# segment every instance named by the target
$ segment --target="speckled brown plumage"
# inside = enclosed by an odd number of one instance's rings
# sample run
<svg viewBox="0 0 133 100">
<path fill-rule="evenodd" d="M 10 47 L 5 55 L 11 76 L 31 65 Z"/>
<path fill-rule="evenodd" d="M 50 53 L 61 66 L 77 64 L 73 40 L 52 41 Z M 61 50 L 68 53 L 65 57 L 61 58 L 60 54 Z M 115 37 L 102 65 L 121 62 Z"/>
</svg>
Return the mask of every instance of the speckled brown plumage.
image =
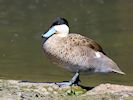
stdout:
<svg viewBox="0 0 133 100">
<path fill-rule="evenodd" d="M 102 48 L 98 43 L 91 39 L 86 37 L 79 34 L 77 34 L 71 33 L 71 35 L 70 33 L 66 41 L 65 39 L 65 42 L 67 42 L 71 43 L 72 46 L 85 46 L 93 49 L 93 50 L 101 52 L 105 54 L 102 49 Z"/>
<path fill-rule="evenodd" d="M 89 38 L 83 36 L 79 34 L 77 34 L 71 33 L 70 35 L 69 33 L 67 37 L 60 37 L 56 34 L 55 34 L 48 39 L 43 45 L 43 48 L 46 55 L 52 60 L 60 66 L 74 72 L 78 71 L 77 70 L 85 72 L 116 72 L 121 73 L 120 69 L 117 66 L 112 60 L 105 55 L 102 49 L 99 44 L 98 44 L 93 40 Z M 100 59 L 96 57 L 96 53 L 97 51 L 100 56 Z"/>
</svg>

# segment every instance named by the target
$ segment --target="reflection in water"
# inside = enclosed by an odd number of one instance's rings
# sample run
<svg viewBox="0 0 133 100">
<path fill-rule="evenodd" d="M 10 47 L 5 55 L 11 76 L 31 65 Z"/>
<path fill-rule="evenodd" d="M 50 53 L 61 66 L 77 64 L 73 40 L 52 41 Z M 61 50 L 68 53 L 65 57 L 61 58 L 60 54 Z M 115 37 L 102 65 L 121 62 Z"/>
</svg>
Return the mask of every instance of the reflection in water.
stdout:
<svg viewBox="0 0 133 100">
<path fill-rule="evenodd" d="M 104 50 L 111 58 L 117 62 L 121 69 L 127 74 L 126 76 L 112 75 L 113 74 L 105 75 L 98 75 L 100 74 L 92 75 L 82 75 L 82 80 L 83 84 L 96 85 L 100 83 L 107 82 L 123 84 L 132 85 L 133 83 L 133 79 L 128 77 L 132 77 L 132 58 L 131 54 L 133 54 L 133 37 L 132 33 L 133 31 L 132 27 L 133 27 L 132 21 L 133 15 L 132 11 L 133 7 L 132 5 L 133 3 L 131 0 L 130 4 L 128 1 L 114 0 L 107 1 L 103 0 L 70 0 L 72 1 L 66 0 L 59 0 L 57 3 L 53 0 L 11 0 L 0 0 L 0 70 L 0 77 L 8 79 L 18 79 L 40 81 L 60 81 L 69 79 L 71 76 L 70 72 L 59 68 L 54 65 L 44 57 L 41 47 L 41 34 L 46 31 L 51 22 L 55 17 L 60 16 L 67 18 L 70 23 L 70 32 L 85 33 L 83 34 L 92 38 L 98 42 L 103 46 Z"/>
</svg>

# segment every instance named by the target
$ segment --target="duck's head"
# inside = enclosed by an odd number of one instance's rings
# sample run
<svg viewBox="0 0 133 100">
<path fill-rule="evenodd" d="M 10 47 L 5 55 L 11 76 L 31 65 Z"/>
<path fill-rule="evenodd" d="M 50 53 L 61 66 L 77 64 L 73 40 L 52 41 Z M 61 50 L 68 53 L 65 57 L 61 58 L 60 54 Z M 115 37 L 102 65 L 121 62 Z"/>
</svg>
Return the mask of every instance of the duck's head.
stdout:
<svg viewBox="0 0 133 100">
<path fill-rule="evenodd" d="M 66 37 L 68 35 L 69 31 L 69 27 L 68 22 L 65 18 L 57 17 L 53 22 L 48 31 L 43 34 L 42 35 L 43 38 L 48 38 L 55 34 L 60 37 Z"/>
</svg>

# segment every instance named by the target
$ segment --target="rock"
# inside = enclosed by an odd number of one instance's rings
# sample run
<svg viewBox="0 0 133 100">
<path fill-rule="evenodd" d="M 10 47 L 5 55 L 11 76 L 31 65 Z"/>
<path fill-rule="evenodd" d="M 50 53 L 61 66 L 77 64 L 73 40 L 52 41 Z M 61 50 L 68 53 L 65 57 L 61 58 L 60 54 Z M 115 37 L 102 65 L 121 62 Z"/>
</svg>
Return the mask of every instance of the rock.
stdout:
<svg viewBox="0 0 133 100">
<path fill-rule="evenodd" d="M 127 92 L 132 93 L 132 97 L 133 95 L 133 87 L 131 86 L 118 85 L 114 84 L 108 84 L 110 83 L 106 84 L 102 84 L 98 86 L 97 86 L 93 89 L 87 92 L 85 95 L 90 94 L 94 94 L 92 95 L 97 94 L 111 93 L 126 93 Z"/>
<path fill-rule="evenodd" d="M 53 92 L 53 88 L 52 87 L 48 87 L 47 89 L 49 92 Z"/>
<path fill-rule="evenodd" d="M 22 99 L 27 100 L 34 100 L 32 99 L 39 100 L 67 100 L 72 99 L 76 100 L 78 95 L 78 99 L 91 100 L 125 100 L 123 99 L 129 100 L 133 100 L 133 86 L 128 86 L 112 84 L 101 84 L 90 90 L 86 90 L 79 86 L 74 86 L 60 87 L 57 85 L 53 83 L 36 83 L 26 82 L 22 82 L 15 80 L 0 80 L 0 100 L 18 100 Z"/>
</svg>

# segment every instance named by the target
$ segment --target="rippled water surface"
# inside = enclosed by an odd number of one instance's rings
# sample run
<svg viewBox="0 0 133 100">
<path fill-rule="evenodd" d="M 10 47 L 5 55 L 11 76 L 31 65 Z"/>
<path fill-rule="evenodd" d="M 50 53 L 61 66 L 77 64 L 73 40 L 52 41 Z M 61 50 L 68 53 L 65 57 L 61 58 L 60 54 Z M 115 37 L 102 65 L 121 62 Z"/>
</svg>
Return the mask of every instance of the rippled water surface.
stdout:
<svg viewBox="0 0 133 100">
<path fill-rule="evenodd" d="M 72 75 L 71 73 L 54 65 L 48 60 L 44 57 L 43 52 L 41 48 L 41 34 L 46 31 L 49 26 L 51 22 L 55 17 L 60 16 L 67 18 L 69 22 L 70 26 L 70 32 L 76 32 L 94 39 L 101 44 L 105 51 L 120 67 L 126 74 L 125 76 L 110 74 L 106 74 L 81 75 L 82 84 L 91 85 L 97 85 L 101 83 L 105 83 L 107 82 L 121 84 L 129 85 L 133 85 L 133 63 L 132 65 L 133 59 L 133 10 L 132 12 L 133 6 L 133 1 L 123 0 L 0 0 L 0 78 L 7 79 L 29 80 L 36 81 L 42 81 L 40 82 L 51 81 L 56 82 L 70 79 Z"/>
</svg>

